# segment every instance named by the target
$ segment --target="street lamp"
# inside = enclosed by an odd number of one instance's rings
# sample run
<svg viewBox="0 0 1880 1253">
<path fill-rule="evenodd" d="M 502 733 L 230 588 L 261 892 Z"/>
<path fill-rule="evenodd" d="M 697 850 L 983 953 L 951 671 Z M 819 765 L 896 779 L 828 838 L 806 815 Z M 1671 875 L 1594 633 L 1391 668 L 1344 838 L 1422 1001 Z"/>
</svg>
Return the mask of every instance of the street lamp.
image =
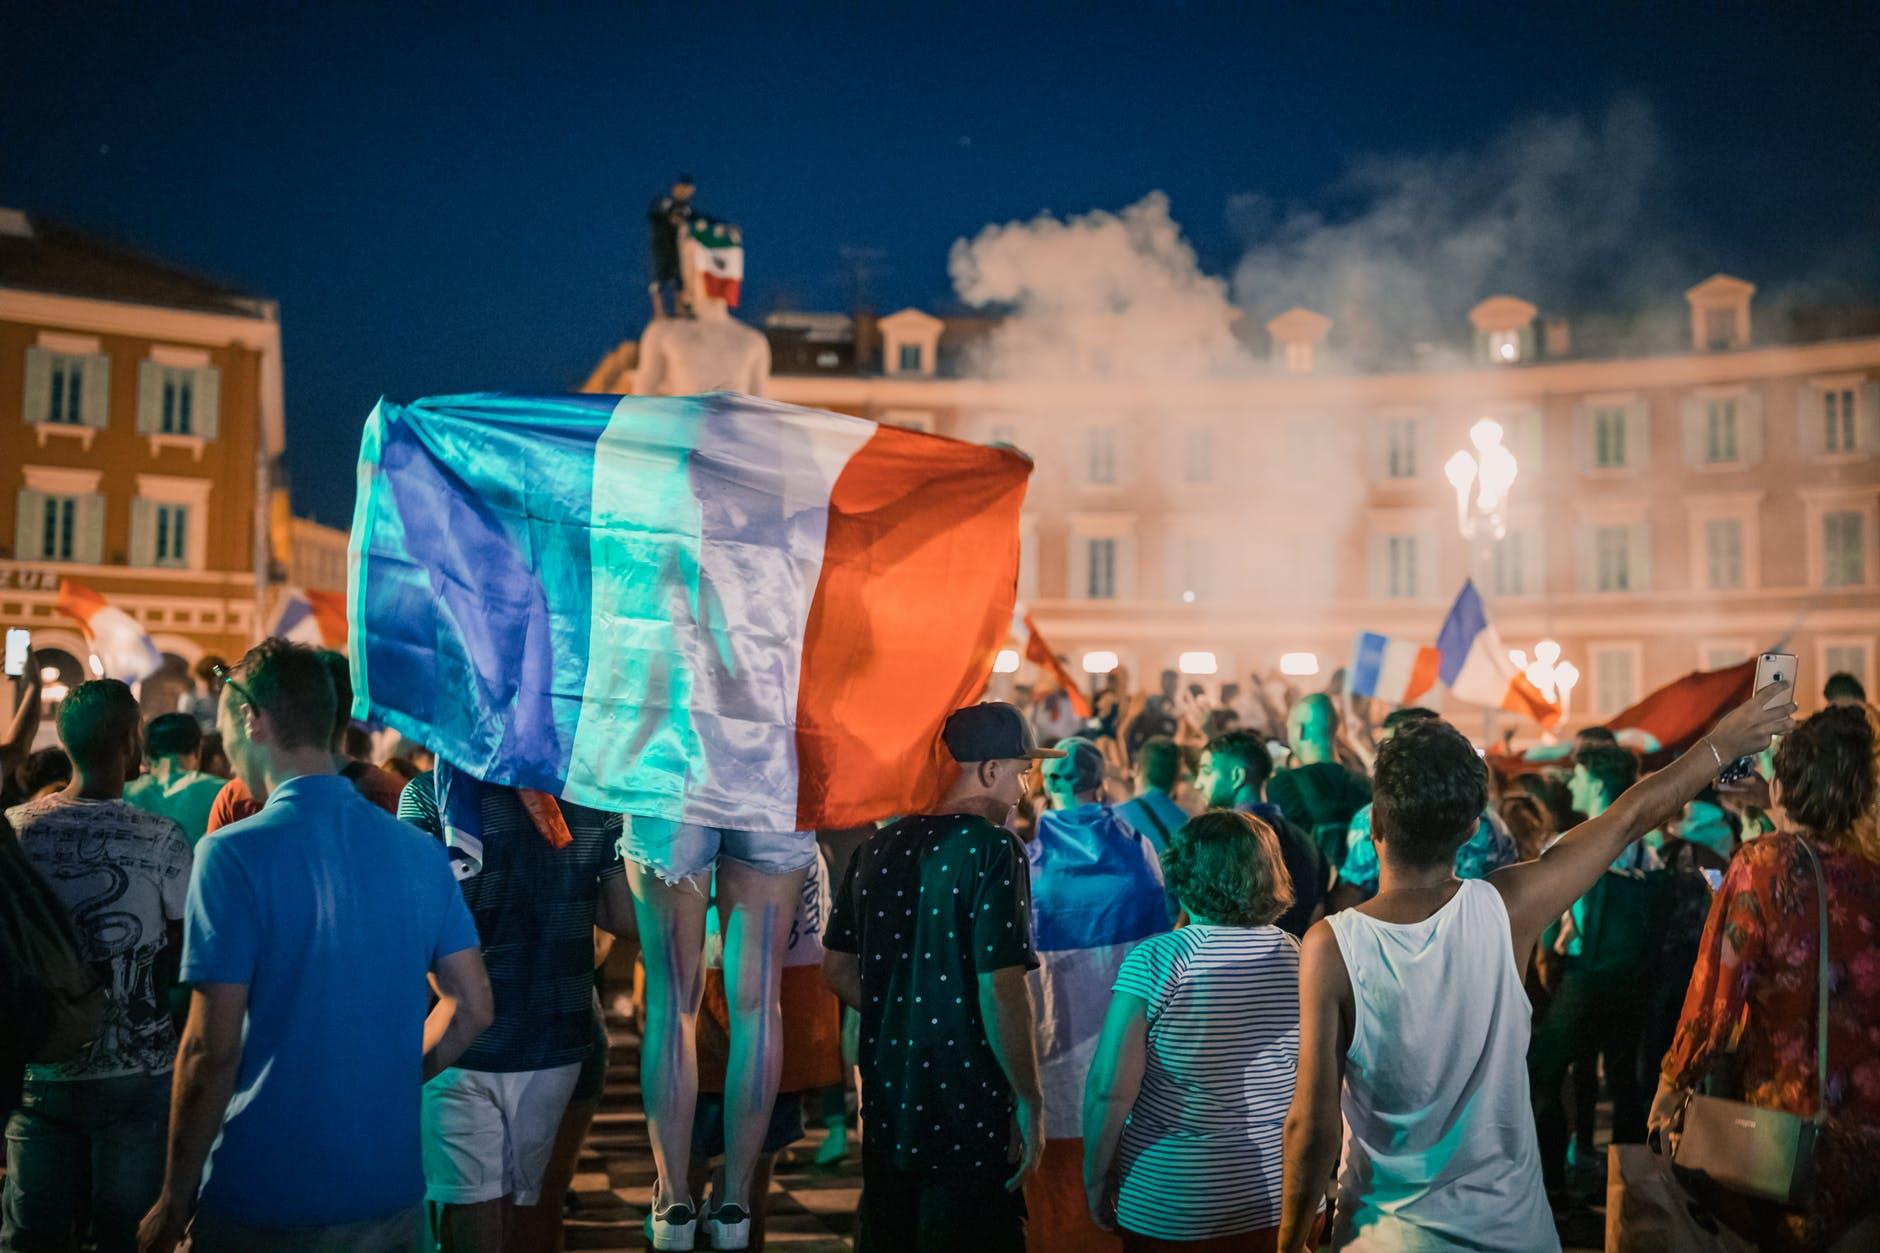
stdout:
<svg viewBox="0 0 1880 1253">
<path fill-rule="evenodd" d="M 1507 497 L 1518 472 L 1517 459 L 1503 444 L 1503 429 L 1497 421 L 1485 418 L 1476 423 L 1469 432 L 1475 453 L 1460 449 L 1445 464 L 1445 476 L 1456 491 L 1459 529 L 1464 539 L 1473 540 L 1485 537 L 1491 542 L 1505 537 Z"/>
<path fill-rule="evenodd" d="M 1537 642 L 1532 660 L 1523 649 L 1511 649 L 1508 658 L 1548 701 L 1558 701 L 1564 715 L 1572 691 L 1581 677 L 1578 668 L 1568 661 L 1563 660 L 1561 646 L 1550 637 Z"/>
</svg>

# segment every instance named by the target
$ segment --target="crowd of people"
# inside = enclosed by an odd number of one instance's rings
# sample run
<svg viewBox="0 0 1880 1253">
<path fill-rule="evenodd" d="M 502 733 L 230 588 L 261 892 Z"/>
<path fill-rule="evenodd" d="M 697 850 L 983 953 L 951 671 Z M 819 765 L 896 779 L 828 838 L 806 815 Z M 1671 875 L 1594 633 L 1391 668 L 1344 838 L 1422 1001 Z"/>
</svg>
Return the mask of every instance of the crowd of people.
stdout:
<svg viewBox="0 0 1880 1253">
<path fill-rule="evenodd" d="M 57 708 L 58 749 L 30 752 L 40 698 L 29 675 L 16 686 L 0 746 L 5 805 L 0 841 L 0 1105 L 9 1110 L 0 1249 L 548 1250 L 561 1247 L 562 1200 L 606 1074 L 600 974 L 617 942 L 637 953 L 641 1083 L 657 1176 L 645 1230 L 654 1249 L 762 1247 L 771 1164 L 813 1116 L 827 1123 L 827 1158 L 847 1152 L 852 1090 L 860 1098 L 862 1250 L 1552 1248 L 1600 1186 L 1596 1104 L 1610 1098 L 1612 1142 L 1677 1144 L 1684 1101 L 1727 1069 L 1743 1101 L 1821 1119 L 1814 1191 L 1790 1207 L 1690 1185 L 1699 1201 L 1762 1247 L 1823 1247 L 1880 1207 L 1880 868 L 1874 711 L 1841 675 L 1824 710 L 1797 724 L 1788 687 L 1760 692 L 1659 770 L 1597 727 L 1545 764 L 1481 752 L 1441 716 L 1264 684 L 1126 696 L 1120 683 L 1082 714 L 1062 691 L 957 710 L 942 737 L 956 771 L 931 809 L 860 830 L 774 834 L 654 822 L 486 783 L 406 745 L 377 753 L 353 722 L 346 659 L 276 640 L 203 673 L 197 706 L 146 721 L 130 688 L 106 678 L 74 687 Z M 1820 933 L 1833 971 L 1823 1074 L 1813 1024 Z M 1761 755 L 1761 765 L 1731 784 L 1725 767 Z"/>
</svg>

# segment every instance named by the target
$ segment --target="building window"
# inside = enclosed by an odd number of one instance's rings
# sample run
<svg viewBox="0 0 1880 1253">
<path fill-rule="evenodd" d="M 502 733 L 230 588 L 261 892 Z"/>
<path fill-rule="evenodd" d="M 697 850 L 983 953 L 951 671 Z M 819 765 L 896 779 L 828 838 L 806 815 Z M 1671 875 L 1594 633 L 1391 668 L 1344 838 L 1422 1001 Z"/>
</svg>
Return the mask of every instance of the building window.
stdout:
<svg viewBox="0 0 1880 1253">
<path fill-rule="evenodd" d="M 1822 518 L 1824 585 L 1830 587 L 1859 586 L 1865 582 L 1865 517 L 1861 512 L 1838 511 L 1823 513 Z"/>
<path fill-rule="evenodd" d="M 1114 427 L 1100 427 L 1089 428 L 1087 451 L 1087 468 L 1088 482 L 1094 485 L 1114 485 L 1117 481 L 1117 433 Z"/>
<path fill-rule="evenodd" d="M 1290 341 L 1285 344 L 1284 355 L 1286 368 L 1289 373 L 1311 373 L 1313 366 L 1313 344 L 1306 341 Z"/>
<path fill-rule="evenodd" d="M 83 392 L 85 368 L 85 358 L 58 355 L 51 358 L 49 385 L 49 405 L 44 420 L 55 424 L 78 425 L 83 423 Z"/>
<path fill-rule="evenodd" d="M 1619 713 L 1637 702 L 1639 681 L 1639 654 L 1636 648 L 1627 646 L 1596 648 L 1591 649 L 1594 668 L 1594 693 L 1595 715 L 1603 718 Z"/>
<path fill-rule="evenodd" d="M 1715 590 L 1734 590 L 1743 587 L 1743 528 L 1741 520 L 1736 518 L 1713 518 L 1705 521 L 1706 587 Z"/>
<path fill-rule="evenodd" d="M 1706 344 L 1709 349 L 1728 349 L 1736 341 L 1737 313 L 1735 308 L 1727 306 L 1705 310 L 1704 320 Z"/>
<path fill-rule="evenodd" d="M 1185 603 L 1210 600 L 1213 580 L 1212 546 L 1207 536 L 1200 534 L 1178 534 L 1172 538 L 1167 583 L 1168 594 Z"/>
<path fill-rule="evenodd" d="M 190 374 L 178 372 L 172 374 L 164 380 L 159 433 L 187 435 L 194 434 L 193 409 L 194 380 Z"/>
<path fill-rule="evenodd" d="M 187 546 L 188 506 L 178 504 L 159 504 L 154 510 L 155 523 L 154 548 L 155 566 L 187 567 Z"/>
<path fill-rule="evenodd" d="M 1633 580 L 1630 556 L 1630 528 L 1622 526 L 1601 526 L 1594 529 L 1594 547 L 1595 567 L 1594 590 L 1600 592 L 1623 592 L 1632 590 Z"/>
<path fill-rule="evenodd" d="M 1865 685 L 1868 680 L 1869 649 L 1867 645 L 1858 643 L 1827 644 L 1823 650 L 1823 674 L 1828 677 L 1838 674 L 1851 674 Z"/>
<path fill-rule="evenodd" d="M 1414 598 L 1419 595 L 1418 574 L 1417 536 L 1409 535 L 1391 535 L 1386 538 L 1386 595 L 1390 598 Z"/>
<path fill-rule="evenodd" d="M 1594 438 L 1594 467 L 1600 469 L 1624 468 L 1627 464 L 1627 409 L 1617 406 L 1603 406 L 1595 409 L 1593 416 Z"/>
<path fill-rule="evenodd" d="M 1116 538 L 1099 538 L 1086 540 L 1086 596 L 1090 599 L 1114 599 L 1116 595 L 1116 572 L 1117 542 Z"/>
<path fill-rule="evenodd" d="M 834 350 L 822 350 L 816 354 L 815 361 L 817 367 L 823 369 L 835 369 L 839 363 L 839 356 Z"/>
<path fill-rule="evenodd" d="M 1857 412 L 1855 404 L 1856 394 L 1852 388 L 1826 390 L 1822 395 L 1823 411 L 1823 451 L 1831 455 L 1857 452 Z"/>
<path fill-rule="evenodd" d="M 220 372 L 212 367 L 175 366 L 147 359 L 140 365 L 138 418 L 137 427 L 140 434 L 212 439 L 218 435 L 219 392 Z"/>
<path fill-rule="evenodd" d="M 1519 329 L 1491 331 L 1487 339 L 1489 355 L 1492 361 L 1504 363 L 1514 363 L 1520 361 L 1522 333 Z"/>
<path fill-rule="evenodd" d="M 1707 671 L 1714 671 L 1727 669 L 1748 660 L 1752 652 L 1748 645 L 1736 643 L 1706 643 L 1700 646 L 1699 669 Z"/>
<path fill-rule="evenodd" d="M 1214 462 L 1212 429 L 1204 425 L 1193 425 L 1186 428 L 1184 443 L 1183 478 L 1187 484 L 1210 484 L 1214 478 Z"/>
<path fill-rule="evenodd" d="M 1490 575 L 1491 591 L 1498 596 L 1518 596 L 1526 594 L 1525 565 L 1525 535 L 1520 532 L 1511 532 L 1492 548 Z"/>
<path fill-rule="evenodd" d="M 898 369 L 902 372 L 919 372 L 923 369 L 922 360 L 922 346 L 918 344 L 901 344 L 898 349 Z"/>
<path fill-rule="evenodd" d="M 1705 417 L 1705 459 L 1709 464 L 1731 463 L 1739 460 L 1738 419 L 1738 406 L 1734 399 L 1714 399 L 1707 402 Z"/>
<path fill-rule="evenodd" d="M 1392 419 L 1386 425 L 1387 447 L 1386 476 L 1391 479 L 1413 479 L 1417 473 L 1417 434 L 1418 424 L 1415 419 Z"/>
<path fill-rule="evenodd" d="M 79 498 L 71 496 L 46 496 L 43 503 L 43 521 L 39 555 L 41 560 L 69 561 L 74 559 L 77 541 L 78 525 L 82 504 Z"/>
</svg>

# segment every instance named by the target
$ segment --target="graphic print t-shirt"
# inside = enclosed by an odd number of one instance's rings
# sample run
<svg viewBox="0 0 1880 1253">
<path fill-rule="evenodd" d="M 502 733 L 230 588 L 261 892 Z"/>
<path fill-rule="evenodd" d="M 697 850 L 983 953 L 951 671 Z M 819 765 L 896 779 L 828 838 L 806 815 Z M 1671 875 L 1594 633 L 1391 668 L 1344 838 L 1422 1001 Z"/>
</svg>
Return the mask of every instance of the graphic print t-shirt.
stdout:
<svg viewBox="0 0 1880 1253">
<path fill-rule="evenodd" d="M 182 920 L 191 870 L 191 851 L 177 823 L 116 800 L 83 800 L 54 795 L 13 808 L 7 815 L 23 851 L 71 916 L 84 959 L 107 976 L 108 1002 L 102 1029 L 88 1052 L 62 1063 L 28 1067 L 28 1076 L 36 1080 L 88 1079 L 137 1074 L 161 1074 L 171 1071 L 177 1047 L 176 1030 L 157 988 L 157 963 L 164 949 L 169 923 Z"/>
<path fill-rule="evenodd" d="M 1036 968 L 1030 929 L 1029 867 L 1025 849 L 1011 833 L 975 816 L 958 815 L 906 817 L 870 838 L 852 859 L 823 942 L 826 948 L 859 956 L 862 986 L 860 1065 L 863 1078 L 863 1114 L 871 1133 L 885 1139 L 897 1169 L 968 1174 L 1006 1166 L 1014 1097 L 987 1039 L 978 1003 L 978 976 L 1008 967 Z"/>
</svg>

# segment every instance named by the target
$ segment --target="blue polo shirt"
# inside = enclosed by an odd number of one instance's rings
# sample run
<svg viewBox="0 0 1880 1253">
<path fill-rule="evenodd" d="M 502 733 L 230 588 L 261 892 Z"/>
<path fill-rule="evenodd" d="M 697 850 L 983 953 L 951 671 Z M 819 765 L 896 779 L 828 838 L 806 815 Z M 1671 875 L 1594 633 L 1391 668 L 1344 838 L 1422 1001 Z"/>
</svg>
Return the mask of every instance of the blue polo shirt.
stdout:
<svg viewBox="0 0 1880 1253">
<path fill-rule="evenodd" d="M 441 844 L 363 799 L 349 780 L 339 776 L 302 776 L 276 787 L 260 813 L 211 833 L 197 847 L 187 906 L 181 977 L 187 982 L 241 984 L 248 987 L 247 1020 L 236 1087 L 209 1159 L 200 1199 L 201 1208 L 238 1221 L 265 1226 L 323 1226 L 381 1218 L 420 1203 L 424 1192 L 419 1133 L 424 1021 L 430 1004 L 425 975 L 443 956 L 478 946 L 478 936 Z"/>
</svg>

